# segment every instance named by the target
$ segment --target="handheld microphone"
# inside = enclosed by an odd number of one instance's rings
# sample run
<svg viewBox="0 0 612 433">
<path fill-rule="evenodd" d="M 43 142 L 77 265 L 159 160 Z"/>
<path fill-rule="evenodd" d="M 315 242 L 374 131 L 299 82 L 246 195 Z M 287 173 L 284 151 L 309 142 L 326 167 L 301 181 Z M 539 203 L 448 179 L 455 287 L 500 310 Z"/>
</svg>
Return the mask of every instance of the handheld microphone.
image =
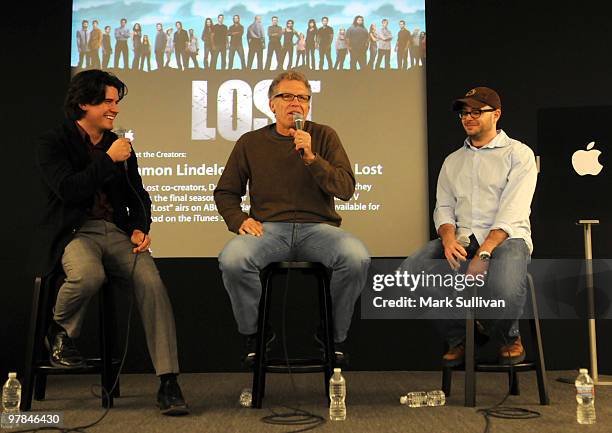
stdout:
<svg viewBox="0 0 612 433">
<path fill-rule="evenodd" d="M 304 118 L 303 114 L 296 112 L 294 113 L 293 114 L 293 119 L 295 123 L 296 130 L 303 130 L 304 128 Z"/>
<path fill-rule="evenodd" d="M 303 130 L 304 128 L 304 118 L 303 114 L 295 112 L 293 114 L 293 120 L 295 124 L 295 129 L 298 130 Z M 303 149 L 299 149 L 300 156 L 303 157 L 304 155 L 304 151 Z"/>
<path fill-rule="evenodd" d="M 462 247 L 466 248 L 470 245 L 470 241 L 469 236 L 466 235 L 466 234 L 462 234 L 458 236 L 457 241 Z"/>
<path fill-rule="evenodd" d="M 456 231 L 456 238 L 458 243 L 464 248 L 468 248 L 471 242 L 469 236 L 465 231 L 460 228 L 459 227 Z M 459 269 L 458 267 L 455 271 L 456 274 L 461 268 L 461 262 L 459 262 Z"/>
<path fill-rule="evenodd" d="M 456 230 L 456 237 L 457 241 L 462 247 L 466 248 L 470 245 L 471 241 L 470 238 L 471 232 L 470 230 L 463 227 L 458 227 Z"/>
<path fill-rule="evenodd" d="M 132 138 L 127 135 L 131 135 L 125 128 L 119 127 L 116 129 L 112 131 L 117 135 L 118 138 L 127 138 L 131 139 Z M 124 160 L 123 163 L 124 170 L 127 172 L 128 170 L 127 160 Z"/>
</svg>

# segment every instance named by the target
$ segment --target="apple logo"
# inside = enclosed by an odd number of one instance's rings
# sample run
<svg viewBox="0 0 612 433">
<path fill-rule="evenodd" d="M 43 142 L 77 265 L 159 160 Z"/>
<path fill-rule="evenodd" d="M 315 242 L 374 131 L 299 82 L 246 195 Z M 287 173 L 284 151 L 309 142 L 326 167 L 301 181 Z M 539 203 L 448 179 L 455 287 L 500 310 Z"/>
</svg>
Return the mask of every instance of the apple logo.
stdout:
<svg viewBox="0 0 612 433">
<path fill-rule="evenodd" d="M 130 141 L 134 141 L 134 132 L 131 130 L 125 132 L 125 138 L 129 139 Z"/>
<path fill-rule="evenodd" d="M 572 158 L 572 166 L 578 175 L 583 176 L 588 174 L 594 176 L 599 174 L 604 166 L 598 161 L 599 156 L 602 152 L 594 148 L 596 142 L 590 142 L 586 147 L 587 150 L 579 150 L 573 153 Z"/>
</svg>

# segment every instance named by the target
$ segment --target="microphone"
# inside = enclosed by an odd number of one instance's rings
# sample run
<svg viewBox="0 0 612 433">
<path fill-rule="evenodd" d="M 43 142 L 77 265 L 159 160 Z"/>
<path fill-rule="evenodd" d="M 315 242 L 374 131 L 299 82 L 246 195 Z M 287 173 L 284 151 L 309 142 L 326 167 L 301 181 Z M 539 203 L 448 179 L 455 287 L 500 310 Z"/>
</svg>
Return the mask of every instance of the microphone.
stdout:
<svg viewBox="0 0 612 433">
<path fill-rule="evenodd" d="M 463 227 L 458 227 L 456 230 L 456 237 L 457 241 L 462 247 L 467 248 L 470 244 L 471 243 L 470 238 L 471 232 L 470 230 Z"/>
<path fill-rule="evenodd" d="M 470 245 L 470 241 L 469 236 L 466 235 L 466 234 L 462 234 L 458 236 L 457 240 L 460 245 L 465 248 L 466 248 Z"/>
<path fill-rule="evenodd" d="M 130 135 L 126 129 L 121 127 L 119 127 L 116 129 L 112 131 L 117 135 L 118 138 L 132 138 L 127 136 Z M 124 160 L 123 163 L 124 170 L 127 172 L 128 170 L 127 160 Z"/>
<path fill-rule="evenodd" d="M 293 120 L 295 124 L 295 129 L 298 130 L 303 130 L 304 128 L 304 118 L 303 114 L 295 112 L 293 114 Z M 300 156 L 303 157 L 304 155 L 304 151 L 303 149 L 299 149 Z"/>
<path fill-rule="evenodd" d="M 303 114 L 296 112 L 294 113 L 293 114 L 293 119 L 295 123 L 295 126 L 296 130 L 303 130 L 304 128 L 304 118 Z"/>
<path fill-rule="evenodd" d="M 468 248 L 471 242 L 470 239 L 469 235 L 465 232 L 465 229 L 458 228 L 456 231 L 456 238 L 458 243 L 464 248 Z M 459 262 L 459 268 L 455 270 L 456 275 L 457 274 L 461 268 L 461 262 Z"/>
</svg>

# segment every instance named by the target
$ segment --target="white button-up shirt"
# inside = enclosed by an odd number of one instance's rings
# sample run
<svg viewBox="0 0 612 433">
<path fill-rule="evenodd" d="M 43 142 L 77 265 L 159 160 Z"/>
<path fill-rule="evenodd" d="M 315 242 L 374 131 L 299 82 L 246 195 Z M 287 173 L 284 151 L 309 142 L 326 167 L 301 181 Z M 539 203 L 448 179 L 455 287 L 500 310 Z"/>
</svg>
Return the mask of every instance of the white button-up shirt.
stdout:
<svg viewBox="0 0 612 433">
<path fill-rule="evenodd" d="M 480 148 L 472 147 L 470 139 L 466 138 L 463 146 L 451 154 L 445 159 L 438 178 L 434 221 L 437 231 L 442 224 L 454 224 L 462 233 L 473 234 L 481 245 L 491 229 L 500 229 L 506 232 L 509 238 L 520 238 L 525 240 L 530 252 L 533 252 L 529 217 L 531 204 L 537 180 L 537 169 L 533 151 L 526 145 L 516 140 L 509 138 L 503 130 L 499 130 L 497 135 L 491 142 Z"/>
</svg>

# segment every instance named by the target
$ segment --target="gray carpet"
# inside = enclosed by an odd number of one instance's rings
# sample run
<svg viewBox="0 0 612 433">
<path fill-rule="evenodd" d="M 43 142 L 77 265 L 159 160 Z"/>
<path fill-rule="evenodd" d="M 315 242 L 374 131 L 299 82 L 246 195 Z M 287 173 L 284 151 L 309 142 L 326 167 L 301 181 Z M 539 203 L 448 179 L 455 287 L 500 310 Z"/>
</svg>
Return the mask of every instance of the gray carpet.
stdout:
<svg viewBox="0 0 612 433">
<path fill-rule="evenodd" d="M 308 374 L 294 375 L 295 392 L 287 375 L 269 374 L 263 410 L 239 407 L 238 400 L 240 390 L 251 385 L 251 375 L 244 373 L 182 374 L 179 380 L 192 411 L 191 415 L 179 418 L 162 417 L 154 406 L 158 382 L 154 375 L 123 375 L 121 385 L 122 397 L 116 400 L 115 407 L 100 424 L 89 430 L 96 433 L 107 432 L 290 432 L 292 428 L 262 424 L 260 418 L 271 413 L 269 409 L 282 410 L 279 405 L 297 405 L 327 418 L 328 412 L 325 401 L 322 374 Z M 312 432 L 397 432 L 476 433 L 484 430 L 484 419 L 475 409 L 463 407 L 463 372 L 454 373 L 453 392 L 444 407 L 409 408 L 399 405 L 399 396 L 409 391 L 436 389 L 440 388 L 441 374 L 434 372 L 346 372 L 347 388 L 347 420 L 343 422 L 327 422 Z M 598 387 L 596 398 L 597 424 L 590 426 L 577 425 L 574 386 L 554 381 L 559 376 L 574 377 L 576 373 L 572 372 L 549 372 L 551 406 L 539 406 L 538 401 L 535 373 L 520 373 L 521 396 L 510 396 L 505 405 L 518 406 L 542 412 L 542 418 L 530 420 L 513 420 L 493 419 L 491 433 L 533 433 L 612 432 L 612 387 Z M 33 403 L 33 411 L 45 410 L 64 411 L 66 425 L 78 425 L 91 422 L 101 415 L 102 410 L 97 399 L 90 394 L 90 384 L 96 383 L 97 376 L 55 376 L 48 379 L 47 400 Z M 479 408 L 497 404 L 507 390 L 507 375 L 494 373 L 479 373 L 477 377 L 477 404 Z"/>
</svg>

